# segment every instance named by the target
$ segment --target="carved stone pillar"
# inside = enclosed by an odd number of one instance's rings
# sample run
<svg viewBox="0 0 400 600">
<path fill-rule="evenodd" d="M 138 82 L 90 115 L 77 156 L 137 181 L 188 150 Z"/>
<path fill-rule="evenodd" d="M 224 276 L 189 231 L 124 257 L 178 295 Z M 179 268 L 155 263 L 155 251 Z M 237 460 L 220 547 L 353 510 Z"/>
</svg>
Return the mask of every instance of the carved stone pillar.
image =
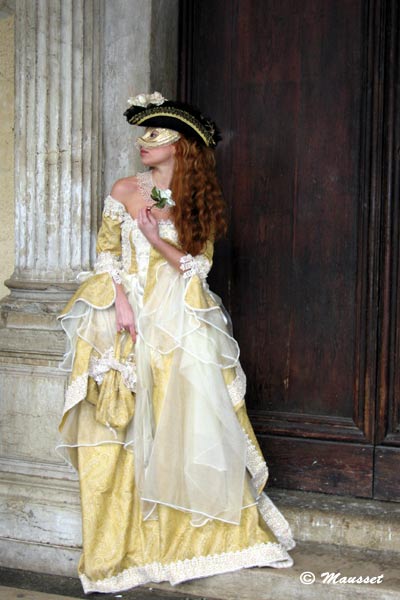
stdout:
<svg viewBox="0 0 400 600">
<path fill-rule="evenodd" d="M 75 473 L 56 455 L 57 427 L 64 396 L 65 376 L 57 367 L 65 348 L 65 338 L 55 317 L 75 286 L 76 273 L 90 268 L 101 205 L 101 54 L 102 0 L 15 0 L 15 271 L 6 284 L 12 292 L 0 304 L 0 564 L 69 574 L 76 561 L 81 540 L 79 505 Z"/>
<path fill-rule="evenodd" d="M 38 2 L 19 0 L 16 5 L 16 120 L 15 124 L 16 254 L 15 272 L 7 284 L 12 289 L 44 289 L 73 281 L 78 272 L 90 266 L 97 224 L 100 191 L 101 165 L 100 148 L 101 134 L 100 85 L 100 2 L 95 0 L 42 0 Z"/>
<path fill-rule="evenodd" d="M 6 283 L 12 293 L 0 301 L 0 565 L 74 576 L 81 542 L 79 495 L 75 474 L 55 452 L 58 422 L 61 414 L 66 380 L 58 365 L 65 349 L 65 338 L 55 317 L 76 286 L 75 275 L 89 269 L 93 259 L 102 198 L 109 190 L 113 180 L 133 173 L 134 131 L 122 117 L 127 98 L 134 93 L 158 89 L 173 97 L 176 84 L 178 0 L 77 0 L 15 0 L 5 0 L 15 13 L 15 192 L 16 220 L 15 271 Z"/>
</svg>

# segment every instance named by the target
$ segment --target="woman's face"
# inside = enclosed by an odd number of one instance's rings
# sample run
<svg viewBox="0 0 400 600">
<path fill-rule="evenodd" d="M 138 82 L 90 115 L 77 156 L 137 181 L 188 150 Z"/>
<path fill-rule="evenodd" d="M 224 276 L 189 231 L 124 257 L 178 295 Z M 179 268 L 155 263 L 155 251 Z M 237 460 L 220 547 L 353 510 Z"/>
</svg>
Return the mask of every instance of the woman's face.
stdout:
<svg viewBox="0 0 400 600">
<path fill-rule="evenodd" d="M 147 127 L 144 135 L 138 138 L 136 144 L 140 151 L 141 160 L 144 165 L 152 167 L 157 165 L 173 163 L 175 152 L 175 147 L 174 143 L 180 138 L 180 134 L 175 131 L 163 128 Z"/>
</svg>

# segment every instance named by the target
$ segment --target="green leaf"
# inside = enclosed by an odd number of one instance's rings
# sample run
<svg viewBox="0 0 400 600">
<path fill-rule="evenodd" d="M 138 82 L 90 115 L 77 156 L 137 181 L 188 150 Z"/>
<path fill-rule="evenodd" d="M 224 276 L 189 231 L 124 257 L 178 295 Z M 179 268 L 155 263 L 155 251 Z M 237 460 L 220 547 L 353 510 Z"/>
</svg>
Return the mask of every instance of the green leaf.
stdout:
<svg viewBox="0 0 400 600">
<path fill-rule="evenodd" d="M 153 187 L 151 191 L 151 198 L 157 202 L 158 202 L 161 200 L 160 191 L 155 187 Z"/>
</svg>

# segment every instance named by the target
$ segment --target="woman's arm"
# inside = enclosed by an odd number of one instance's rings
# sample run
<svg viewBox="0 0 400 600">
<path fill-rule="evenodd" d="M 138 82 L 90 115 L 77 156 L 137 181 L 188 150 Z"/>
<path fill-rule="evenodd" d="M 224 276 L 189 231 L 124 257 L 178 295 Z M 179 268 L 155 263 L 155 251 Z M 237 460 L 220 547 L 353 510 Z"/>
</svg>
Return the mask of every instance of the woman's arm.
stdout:
<svg viewBox="0 0 400 600">
<path fill-rule="evenodd" d="M 97 253 L 97 260 L 95 266 L 95 273 L 108 272 L 113 281 L 115 292 L 116 327 L 118 332 L 125 329 L 130 333 L 133 341 L 136 341 L 135 319 L 133 311 L 130 305 L 121 283 L 121 273 L 122 269 L 121 258 L 122 251 L 121 244 L 121 224 L 126 211 L 124 205 L 112 197 L 108 197 L 104 205 L 102 224 L 98 234 L 96 247 Z"/>
<path fill-rule="evenodd" d="M 116 314 L 116 321 L 117 331 L 125 330 L 129 332 L 134 343 L 136 340 L 136 329 L 135 316 L 132 308 L 129 302 L 123 287 L 121 284 L 115 284 L 116 292 L 115 304 Z"/>
<path fill-rule="evenodd" d="M 147 209 L 143 209 L 138 212 L 137 221 L 140 229 L 151 244 L 173 267 L 181 273 L 184 278 L 188 278 L 198 274 L 201 280 L 205 280 L 211 267 L 213 252 L 213 242 L 210 240 L 206 243 L 204 253 L 194 257 L 178 249 L 167 242 L 160 238 L 159 234 L 157 221 L 153 215 Z"/>
</svg>

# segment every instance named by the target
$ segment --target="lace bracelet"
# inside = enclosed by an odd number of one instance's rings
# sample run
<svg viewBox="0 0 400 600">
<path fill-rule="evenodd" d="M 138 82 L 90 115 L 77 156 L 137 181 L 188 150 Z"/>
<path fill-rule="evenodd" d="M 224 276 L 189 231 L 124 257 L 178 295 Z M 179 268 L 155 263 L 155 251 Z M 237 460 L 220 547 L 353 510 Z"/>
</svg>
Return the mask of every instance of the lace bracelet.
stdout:
<svg viewBox="0 0 400 600">
<path fill-rule="evenodd" d="M 98 254 L 97 260 L 94 266 L 94 270 L 96 274 L 106 272 L 110 274 L 114 282 L 118 284 L 122 284 L 121 273 L 121 261 L 120 257 L 114 255 L 110 252 L 102 252 Z"/>
<path fill-rule="evenodd" d="M 183 274 L 183 278 L 189 278 L 197 274 L 203 282 L 207 277 L 211 266 L 209 261 L 204 255 L 200 255 L 195 257 L 189 254 L 188 254 L 181 257 L 180 262 L 180 268 Z"/>
</svg>

